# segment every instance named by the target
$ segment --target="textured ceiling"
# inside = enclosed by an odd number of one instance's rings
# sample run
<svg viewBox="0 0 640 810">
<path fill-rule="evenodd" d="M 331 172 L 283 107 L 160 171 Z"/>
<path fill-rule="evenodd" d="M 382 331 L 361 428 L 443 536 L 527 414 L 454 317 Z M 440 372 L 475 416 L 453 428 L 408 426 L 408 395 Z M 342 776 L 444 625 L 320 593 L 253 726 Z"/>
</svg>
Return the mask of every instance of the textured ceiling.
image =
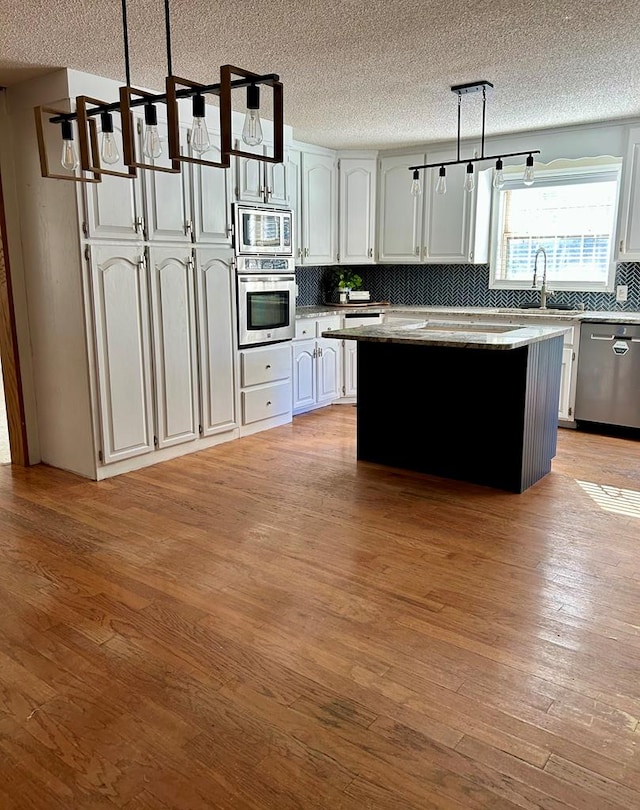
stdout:
<svg viewBox="0 0 640 810">
<path fill-rule="evenodd" d="M 636 0 L 451 0 L 442 3 L 431 0 L 252 0 L 232 3 L 203 0 L 172 0 L 174 73 L 198 81 L 217 81 L 219 64 L 230 63 L 258 72 L 279 72 L 285 86 L 285 115 L 297 138 L 333 147 L 380 147 L 449 139 L 455 136 L 456 100 L 449 85 L 485 78 L 496 85 L 488 104 L 487 132 L 494 133 L 640 115 L 640 3 Z M 0 84 L 8 85 L 55 68 L 67 67 L 124 80 L 119 0 L 0 0 Z M 166 73 L 162 0 L 129 0 L 130 37 L 133 84 L 160 88 Z M 463 101 L 463 137 L 479 131 L 479 96 Z"/>
</svg>

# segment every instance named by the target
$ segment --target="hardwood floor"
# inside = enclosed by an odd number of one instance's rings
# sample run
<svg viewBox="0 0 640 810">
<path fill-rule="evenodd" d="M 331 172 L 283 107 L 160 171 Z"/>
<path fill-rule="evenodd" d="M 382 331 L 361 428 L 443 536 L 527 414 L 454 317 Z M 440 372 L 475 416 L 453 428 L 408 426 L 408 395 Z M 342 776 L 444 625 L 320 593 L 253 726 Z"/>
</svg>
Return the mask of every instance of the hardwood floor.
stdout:
<svg viewBox="0 0 640 810">
<path fill-rule="evenodd" d="M 640 808 L 640 442 L 562 431 L 552 474 L 521 496 L 355 462 L 355 408 L 335 406 L 301 417 L 287 426 L 98 484 L 50 468 L 0 468 L 0 807 L 44 810 L 206 808 L 457 810 L 525 808 L 600 810 Z"/>
</svg>

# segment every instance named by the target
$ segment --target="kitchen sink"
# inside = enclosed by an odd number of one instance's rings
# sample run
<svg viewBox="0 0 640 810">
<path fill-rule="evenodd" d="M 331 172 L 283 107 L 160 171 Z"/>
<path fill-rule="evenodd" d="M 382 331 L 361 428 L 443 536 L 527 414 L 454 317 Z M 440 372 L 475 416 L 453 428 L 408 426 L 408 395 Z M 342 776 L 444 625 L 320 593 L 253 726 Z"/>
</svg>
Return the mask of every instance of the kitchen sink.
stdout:
<svg viewBox="0 0 640 810">
<path fill-rule="evenodd" d="M 499 308 L 496 310 L 500 313 L 511 314 L 517 314 L 538 315 L 542 316 L 546 315 L 573 314 L 578 314 L 584 310 L 574 309 L 562 306 L 543 308 L 535 306 L 522 306 L 520 307 L 511 307 Z"/>
</svg>

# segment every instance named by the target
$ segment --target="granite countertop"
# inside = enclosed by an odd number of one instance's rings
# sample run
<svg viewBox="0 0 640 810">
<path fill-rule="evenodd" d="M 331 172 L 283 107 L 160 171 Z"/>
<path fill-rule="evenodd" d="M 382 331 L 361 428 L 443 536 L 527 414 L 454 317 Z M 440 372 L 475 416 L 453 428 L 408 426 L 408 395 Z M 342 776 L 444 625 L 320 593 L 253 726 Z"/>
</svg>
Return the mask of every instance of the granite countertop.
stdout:
<svg viewBox="0 0 640 810">
<path fill-rule="evenodd" d="M 608 323 L 625 323 L 640 324 L 640 312 L 618 311 L 593 311 L 548 309 L 544 310 L 490 307 L 449 307 L 398 305 L 377 305 L 345 307 L 346 306 L 317 305 L 296 308 L 296 318 L 311 318 L 329 315 L 337 315 L 367 313 L 392 313 L 410 316 L 414 313 L 418 319 L 430 314 L 444 316 L 454 316 L 458 318 L 476 318 L 484 316 L 494 319 L 499 318 L 534 324 L 541 319 L 548 319 L 559 322 L 573 322 L 596 321 Z"/>
<path fill-rule="evenodd" d="M 531 326 L 521 327 L 506 325 L 480 325 L 474 328 L 470 323 L 451 324 L 439 323 L 431 321 L 407 325 L 379 325 L 336 330 L 322 333 L 322 338 L 345 339 L 360 341 L 480 349 L 510 350 L 523 347 L 537 342 L 564 335 L 566 328 L 551 326 Z"/>
</svg>

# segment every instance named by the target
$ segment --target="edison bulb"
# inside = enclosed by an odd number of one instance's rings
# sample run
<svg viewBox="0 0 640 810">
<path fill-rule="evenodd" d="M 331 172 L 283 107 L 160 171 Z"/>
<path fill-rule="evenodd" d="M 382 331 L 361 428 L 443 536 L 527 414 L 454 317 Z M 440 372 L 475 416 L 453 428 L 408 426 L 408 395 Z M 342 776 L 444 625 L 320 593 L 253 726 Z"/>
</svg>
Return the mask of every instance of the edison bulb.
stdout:
<svg viewBox="0 0 640 810">
<path fill-rule="evenodd" d="M 204 117 L 194 117 L 191 132 L 191 145 L 194 151 L 201 154 L 209 150 L 211 145 L 209 136 Z"/>
<path fill-rule="evenodd" d="M 112 165 L 118 162 L 119 158 L 119 153 L 116 141 L 113 132 L 103 132 L 101 138 L 101 162 Z"/>
<path fill-rule="evenodd" d="M 157 158 L 161 156 L 162 152 L 162 147 L 157 125 L 146 125 L 145 130 L 143 148 L 144 154 L 149 158 Z"/>
<path fill-rule="evenodd" d="M 242 139 L 247 145 L 254 146 L 259 145 L 263 140 L 263 133 L 258 109 L 248 109 L 245 118 L 242 133 Z"/>
<path fill-rule="evenodd" d="M 71 140 L 64 139 L 62 145 L 61 164 L 66 170 L 73 171 L 78 167 L 79 163 L 78 155 L 73 141 Z"/>
</svg>

